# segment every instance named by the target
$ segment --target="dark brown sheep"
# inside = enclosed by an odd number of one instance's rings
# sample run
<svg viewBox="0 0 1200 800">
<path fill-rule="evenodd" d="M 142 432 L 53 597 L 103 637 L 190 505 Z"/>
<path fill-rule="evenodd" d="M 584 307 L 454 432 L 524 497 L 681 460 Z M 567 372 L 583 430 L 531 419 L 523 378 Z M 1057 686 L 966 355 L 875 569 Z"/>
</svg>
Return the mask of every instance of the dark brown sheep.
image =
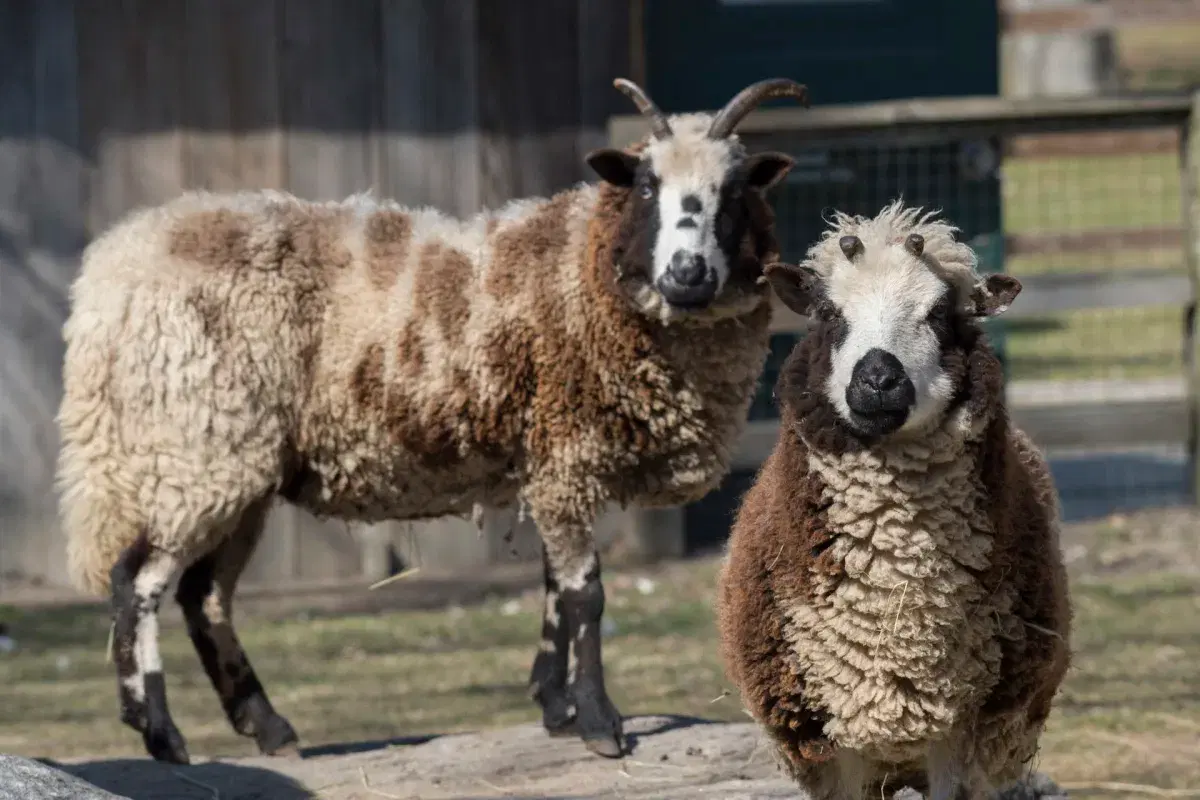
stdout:
<svg viewBox="0 0 1200 800">
<path fill-rule="evenodd" d="M 1058 505 L 1049 470 L 1041 454 L 1009 420 L 1004 405 L 1001 366 L 982 333 L 977 319 L 1003 311 L 1021 289 L 1016 280 L 999 274 L 980 278 L 971 248 L 955 240 L 953 227 L 896 203 L 871 220 L 840 215 L 802 266 L 768 266 L 767 277 L 789 308 L 814 317 L 813 329 L 788 358 L 776 387 L 781 413 L 780 438 L 739 510 L 720 577 L 717 602 L 722 654 L 745 705 L 770 735 L 782 762 L 814 798 L 855 798 L 883 783 L 928 788 L 932 798 L 978 797 L 1023 777 L 1068 664 L 1071 614 L 1058 540 Z"/>
</svg>

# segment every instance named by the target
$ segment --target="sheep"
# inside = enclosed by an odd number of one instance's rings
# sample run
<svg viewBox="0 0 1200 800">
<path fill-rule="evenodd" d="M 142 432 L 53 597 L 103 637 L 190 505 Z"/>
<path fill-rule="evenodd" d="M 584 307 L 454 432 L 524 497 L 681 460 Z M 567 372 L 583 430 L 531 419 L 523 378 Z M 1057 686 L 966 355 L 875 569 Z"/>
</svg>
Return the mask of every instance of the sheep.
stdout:
<svg viewBox="0 0 1200 800">
<path fill-rule="evenodd" d="M 282 192 L 187 193 L 158 207 L 136 210 L 87 246 L 66 322 L 57 479 L 71 575 L 89 593 L 111 593 L 120 714 L 157 760 L 187 763 L 186 743 L 168 711 L 157 641 L 157 606 L 173 579 L 190 635 L 232 726 L 267 755 L 295 750 L 299 736 L 271 704 L 236 636 L 230 617 L 237 579 L 259 540 L 270 504 L 280 498 L 324 518 L 370 521 L 480 515 L 483 508 L 528 508 L 544 539 L 545 612 L 529 685 L 549 733 L 575 732 L 600 756 L 618 757 L 625 748 L 621 720 L 604 684 L 600 644 L 604 595 L 591 523 L 609 502 L 669 507 L 702 497 L 726 475 L 767 351 L 771 298 L 761 267 L 779 253 L 767 194 L 795 163 L 781 152 L 748 153 L 733 129 L 766 98 L 793 97 L 807 107 L 807 87 L 786 79 L 761 80 L 738 93 L 719 112 L 666 116 L 634 82 L 615 83 L 651 123 L 648 136 L 627 150 L 601 147 L 584 159 L 602 181 L 574 186 L 549 198 L 524 198 L 464 220 L 363 196 L 327 203 L 307 202 Z"/>
<path fill-rule="evenodd" d="M 1023 777 L 1070 659 L 1071 610 L 1059 544 L 1059 507 L 1045 458 L 1006 414 L 1001 364 L 987 341 L 979 321 L 1004 312 L 1022 289 L 1019 280 L 1003 274 L 980 275 L 974 252 L 939 215 L 896 200 L 872 218 L 837 213 L 800 265 L 768 264 L 764 276 L 784 305 L 811 318 L 810 331 L 787 358 L 775 388 L 781 415 L 779 439 L 738 509 L 719 572 L 716 605 L 721 656 L 746 708 L 770 737 L 779 763 L 815 798 L 857 798 L 905 783 L 935 799 L 977 797 Z"/>
</svg>

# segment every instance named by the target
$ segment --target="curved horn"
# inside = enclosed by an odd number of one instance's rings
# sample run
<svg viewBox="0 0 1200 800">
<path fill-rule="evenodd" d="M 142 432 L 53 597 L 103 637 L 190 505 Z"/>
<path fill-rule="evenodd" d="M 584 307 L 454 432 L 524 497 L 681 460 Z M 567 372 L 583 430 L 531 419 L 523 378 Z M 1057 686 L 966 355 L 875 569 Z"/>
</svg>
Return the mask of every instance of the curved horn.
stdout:
<svg viewBox="0 0 1200 800">
<path fill-rule="evenodd" d="M 809 107 L 808 90 L 806 86 L 785 78 L 775 78 L 760 81 L 748 86 L 732 98 L 713 118 L 708 134 L 708 138 L 719 139 L 728 137 L 739 123 L 757 106 L 766 100 L 785 97 L 796 97 L 805 108 Z"/>
<path fill-rule="evenodd" d="M 615 87 L 630 98 L 641 113 L 650 121 L 652 131 L 656 139 L 669 138 L 672 134 L 672 130 L 664 114 L 649 97 L 642 88 L 633 82 L 624 78 L 616 78 L 613 83 Z"/>
</svg>

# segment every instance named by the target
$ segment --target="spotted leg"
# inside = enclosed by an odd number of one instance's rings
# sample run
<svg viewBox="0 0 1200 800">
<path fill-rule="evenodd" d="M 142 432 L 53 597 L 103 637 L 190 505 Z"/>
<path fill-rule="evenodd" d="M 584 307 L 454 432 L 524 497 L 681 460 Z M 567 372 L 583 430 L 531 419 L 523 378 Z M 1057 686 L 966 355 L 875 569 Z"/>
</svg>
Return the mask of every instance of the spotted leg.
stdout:
<svg viewBox="0 0 1200 800">
<path fill-rule="evenodd" d="M 144 534 L 123 553 L 111 571 L 113 619 L 114 660 L 117 668 L 122 721 L 142 734 L 147 752 L 156 760 L 181 764 L 189 763 L 185 741 L 169 715 L 158 640 L 158 609 L 162 594 L 180 569 L 180 563 L 175 556 L 152 547 Z"/>
<path fill-rule="evenodd" d="M 553 735 L 569 733 L 575 721 L 575 709 L 567 684 L 570 640 L 560 588 L 543 549 L 543 563 L 545 591 L 541 642 L 530 674 L 530 689 L 532 697 L 542 707 L 544 728 Z"/>
<path fill-rule="evenodd" d="M 591 751 L 607 757 L 619 757 L 625 750 L 621 716 L 607 695 L 604 679 L 601 652 L 601 625 L 605 602 L 604 590 L 600 578 L 600 565 L 589 525 L 561 524 L 542 528 L 545 554 L 551 577 L 557 590 L 567 633 L 554 632 L 559 641 L 566 637 L 574 651 L 574 679 L 569 689 L 575 710 L 575 730 Z"/>
<path fill-rule="evenodd" d="M 274 710 L 235 632 L 232 619 L 232 600 L 238 579 L 251 556 L 262 533 L 266 510 L 264 506 L 256 506 L 245 512 L 234 531 L 211 553 L 188 568 L 181 577 L 176 597 L 184 613 L 190 638 L 234 730 L 242 735 L 254 738 L 261 753 L 269 755 L 295 752 L 298 738 L 290 723 Z"/>
</svg>

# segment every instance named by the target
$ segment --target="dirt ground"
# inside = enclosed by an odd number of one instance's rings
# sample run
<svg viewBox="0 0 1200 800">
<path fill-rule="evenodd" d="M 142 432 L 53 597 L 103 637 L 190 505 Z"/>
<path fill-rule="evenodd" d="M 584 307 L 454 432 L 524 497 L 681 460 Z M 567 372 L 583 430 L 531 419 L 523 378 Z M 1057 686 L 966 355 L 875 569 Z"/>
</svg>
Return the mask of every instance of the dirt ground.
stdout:
<svg viewBox="0 0 1200 800">
<path fill-rule="evenodd" d="M 59 765 L 110 792 L 139 800 L 154 798 L 219 798 L 226 800 L 323 798 L 329 800 L 378 800 L 385 797 L 412 800 L 514 800 L 518 798 L 628 798 L 638 800 L 708 797 L 741 800 L 798 797 L 797 789 L 777 771 L 754 726 L 748 723 L 710 723 L 681 717 L 638 717 L 626 721 L 634 740 L 634 752 L 621 761 L 592 756 L 577 740 L 548 738 L 538 725 L 532 724 L 481 733 L 444 736 L 420 744 L 374 743 L 356 752 L 340 753 L 333 748 L 307 750 L 303 759 L 242 758 L 210 762 L 179 769 L 130 758 Z"/>
<path fill-rule="evenodd" d="M 715 655 L 710 602 L 716 562 L 710 558 L 646 568 L 609 571 L 605 656 L 609 685 L 636 747 L 622 762 L 598 758 L 573 739 L 549 739 L 538 724 L 523 683 L 536 639 L 541 601 L 534 573 L 492 583 L 479 603 L 447 584 L 445 597 L 401 581 L 393 591 L 359 592 L 349 606 L 312 598 L 272 599 L 244 616 L 243 638 L 278 707 L 295 723 L 307 747 L 299 760 L 251 757 L 252 745 L 229 731 L 173 611 L 164 615 L 164 653 L 172 710 L 198 762 L 179 769 L 145 759 L 138 738 L 116 720 L 111 667 L 103 658 L 108 619 L 103 607 L 0 607 L 18 647 L 0 658 L 0 752 L 53 759 L 84 779 L 124 797 L 235 800 L 274 798 L 481 800 L 485 798 L 777 798 L 802 796 L 781 774 L 725 681 Z M 1055 705 L 1038 766 L 1080 797 L 1200 797 L 1200 692 L 1195 665 L 1200 656 L 1200 518 L 1194 509 L 1164 509 L 1066 527 L 1061 544 L 1072 576 L 1076 663 Z"/>
</svg>

